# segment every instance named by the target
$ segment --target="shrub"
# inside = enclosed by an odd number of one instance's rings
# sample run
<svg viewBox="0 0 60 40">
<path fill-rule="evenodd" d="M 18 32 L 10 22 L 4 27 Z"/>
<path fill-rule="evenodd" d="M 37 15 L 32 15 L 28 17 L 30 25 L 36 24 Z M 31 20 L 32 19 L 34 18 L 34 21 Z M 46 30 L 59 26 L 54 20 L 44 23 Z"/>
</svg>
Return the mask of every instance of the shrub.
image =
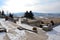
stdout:
<svg viewBox="0 0 60 40">
<path fill-rule="evenodd" d="M 52 21 L 51 19 L 50 24 L 51 22 L 53 26 L 54 24 L 53 19 Z"/>
<path fill-rule="evenodd" d="M 35 27 L 33 27 L 32 31 L 33 29 L 33 32 L 37 33 L 37 28 Z"/>
<path fill-rule="evenodd" d="M 43 28 L 43 25 L 39 24 L 41 25 L 38 27 Z"/>
</svg>

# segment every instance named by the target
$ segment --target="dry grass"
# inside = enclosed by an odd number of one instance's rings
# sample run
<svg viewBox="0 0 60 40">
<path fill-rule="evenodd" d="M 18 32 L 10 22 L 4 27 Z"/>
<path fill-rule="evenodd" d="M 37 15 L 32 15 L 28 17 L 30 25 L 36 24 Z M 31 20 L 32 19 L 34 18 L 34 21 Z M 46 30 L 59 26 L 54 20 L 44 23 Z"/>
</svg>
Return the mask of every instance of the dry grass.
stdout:
<svg viewBox="0 0 60 40">
<path fill-rule="evenodd" d="M 60 23 L 60 18 L 49 18 L 51 19 L 43 20 L 45 24 L 46 23 L 50 23 L 50 22 L 52 19 L 54 23 Z"/>
<path fill-rule="evenodd" d="M 30 25 L 34 25 L 39 26 L 41 23 L 42 20 L 45 24 L 50 23 L 51 19 L 55 24 L 59 24 L 60 22 L 60 18 L 49 18 L 47 19 L 43 18 L 39 18 L 36 20 L 28 20 L 28 22 Z"/>
</svg>

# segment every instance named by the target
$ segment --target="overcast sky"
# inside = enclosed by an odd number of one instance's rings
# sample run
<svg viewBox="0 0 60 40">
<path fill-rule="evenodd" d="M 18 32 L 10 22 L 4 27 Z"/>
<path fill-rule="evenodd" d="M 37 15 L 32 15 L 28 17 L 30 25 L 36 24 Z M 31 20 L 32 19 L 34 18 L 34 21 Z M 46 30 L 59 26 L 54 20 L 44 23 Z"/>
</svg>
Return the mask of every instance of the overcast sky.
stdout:
<svg viewBox="0 0 60 40">
<path fill-rule="evenodd" d="M 0 10 L 6 10 L 4 11 L 15 12 L 13 13 L 18 12 L 25 12 L 26 10 L 30 11 L 31 10 L 35 12 L 46 13 L 60 13 L 60 0 L 0 0 Z"/>
</svg>

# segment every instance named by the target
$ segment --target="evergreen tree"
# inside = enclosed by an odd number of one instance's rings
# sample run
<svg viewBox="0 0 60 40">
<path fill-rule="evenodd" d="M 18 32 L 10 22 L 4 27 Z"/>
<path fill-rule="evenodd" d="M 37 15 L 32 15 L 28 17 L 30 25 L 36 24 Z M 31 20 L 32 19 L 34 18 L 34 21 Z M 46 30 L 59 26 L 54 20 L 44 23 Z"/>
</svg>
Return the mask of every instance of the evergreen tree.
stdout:
<svg viewBox="0 0 60 40">
<path fill-rule="evenodd" d="M 27 10 L 24 15 L 24 17 L 28 18 L 29 13 L 28 12 Z"/>
<path fill-rule="evenodd" d="M 1 16 L 1 12 L 0 10 L 0 14 Z"/>
<path fill-rule="evenodd" d="M 4 10 L 2 10 L 1 14 L 4 15 L 5 15 L 4 12 Z"/>
<path fill-rule="evenodd" d="M 9 17 L 13 18 L 13 13 L 12 15 L 10 12 Z"/>
<path fill-rule="evenodd" d="M 33 12 L 31 10 L 29 13 L 29 18 L 33 19 L 34 17 Z"/>
<path fill-rule="evenodd" d="M 31 10 L 30 12 L 26 11 L 26 13 L 25 12 L 24 17 L 32 19 L 35 17 L 32 16 L 34 16 Z"/>
</svg>

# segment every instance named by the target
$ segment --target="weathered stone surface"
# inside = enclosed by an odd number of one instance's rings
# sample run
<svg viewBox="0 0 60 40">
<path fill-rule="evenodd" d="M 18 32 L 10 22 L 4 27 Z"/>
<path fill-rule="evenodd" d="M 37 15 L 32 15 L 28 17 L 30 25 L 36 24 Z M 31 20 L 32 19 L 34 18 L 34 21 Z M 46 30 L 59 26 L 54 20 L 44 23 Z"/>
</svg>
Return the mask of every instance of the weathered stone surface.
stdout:
<svg viewBox="0 0 60 40">
<path fill-rule="evenodd" d="M 38 30 L 38 33 L 30 32 L 31 31 L 26 31 L 26 40 L 47 40 L 48 36 L 45 34 L 43 33 L 46 33 L 40 30 L 40 33 Z"/>
</svg>

